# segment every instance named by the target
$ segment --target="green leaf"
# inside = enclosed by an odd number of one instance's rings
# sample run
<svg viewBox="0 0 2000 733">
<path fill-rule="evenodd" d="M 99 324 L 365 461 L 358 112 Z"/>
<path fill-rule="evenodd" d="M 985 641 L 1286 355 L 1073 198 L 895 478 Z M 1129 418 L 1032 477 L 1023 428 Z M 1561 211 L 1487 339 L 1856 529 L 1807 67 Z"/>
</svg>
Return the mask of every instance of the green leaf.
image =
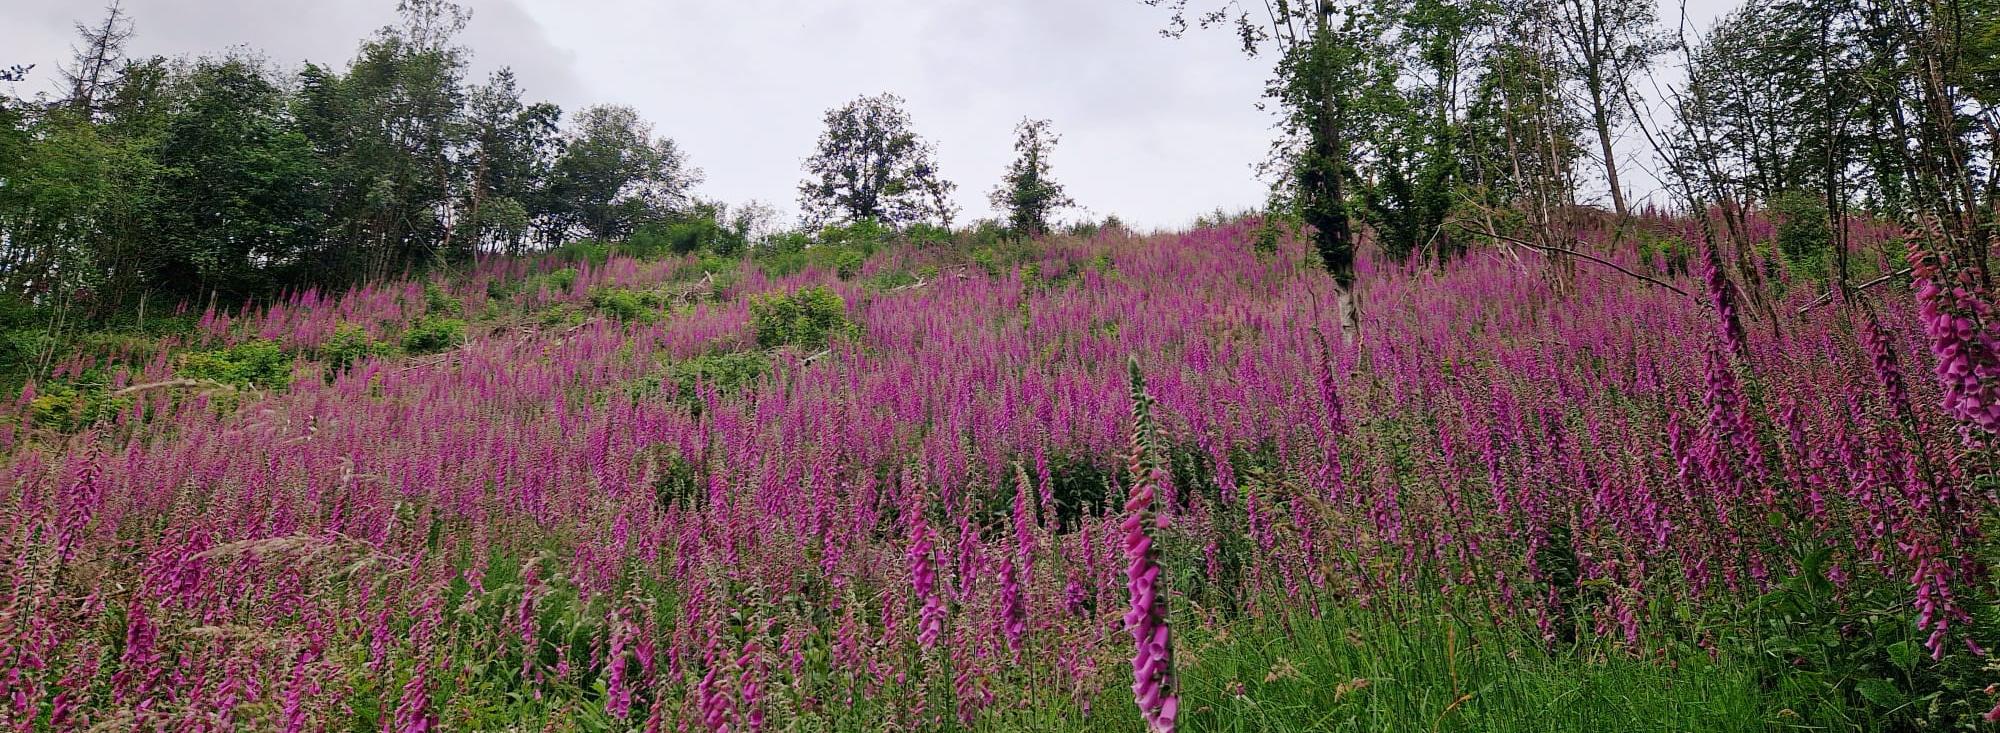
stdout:
<svg viewBox="0 0 2000 733">
<path fill-rule="evenodd" d="M 1899 668 L 1905 670 L 1913 670 L 1921 657 L 1917 644 L 1913 641 L 1907 639 L 1887 646 L 1887 652 L 1894 664 Z"/>
<path fill-rule="evenodd" d="M 1904 695 L 1891 680 L 1877 678 L 1863 680 L 1857 684 L 1856 690 L 1862 697 L 1878 707 L 1887 708 L 1894 708 L 1900 706 L 1904 701 Z"/>
</svg>

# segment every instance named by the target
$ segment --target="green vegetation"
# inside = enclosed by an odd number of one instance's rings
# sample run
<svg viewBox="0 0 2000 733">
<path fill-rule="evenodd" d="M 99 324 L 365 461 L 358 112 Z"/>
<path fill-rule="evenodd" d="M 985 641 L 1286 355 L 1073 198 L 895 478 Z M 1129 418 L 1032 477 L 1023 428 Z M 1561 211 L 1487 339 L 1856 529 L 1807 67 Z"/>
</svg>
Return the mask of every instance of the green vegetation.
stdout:
<svg viewBox="0 0 2000 733">
<path fill-rule="evenodd" d="M 367 358 L 389 356 L 394 350 L 392 345 L 378 341 L 360 326 L 349 323 L 339 324 L 318 349 L 318 354 L 332 372 L 338 373 Z"/>
<path fill-rule="evenodd" d="M 792 346 L 819 348 L 832 339 L 858 333 L 858 326 L 847 319 L 845 301 L 823 285 L 802 289 L 789 295 L 773 294 L 752 297 L 750 301 L 752 331 L 758 344 L 765 348 Z"/>
<path fill-rule="evenodd" d="M 465 341 L 467 322 L 458 319 L 425 317 L 414 321 L 402 337 L 402 348 L 410 354 L 432 354 L 455 348 Z"/>
<path fill-rule="evenodd" d="M 185 352 L 179 356 L 175 372 L 181 377 L 204 380 L 237 387 L 282 388 L 290 382 L 293 358 L 274 342 L 259 339 L 246 342 L 222 349 Z"/>
<path fill-rule="evenodd" d="M 699 385 L 706 385 L 726 394 L 735 394 L 770 373 L 771 365 L 770 360 L 758 351 L 708 353 L 706 354 L 670 364 L 666 370 L 669 379 L 679 395 L 692 397 Z"/>
<path fill-rule="evenodd" d="M 130 397 L 114 396 L 100 373 L 91 373 L 72 381 L 54 381 L 37 387 L 34 398 L 29 402 L 29 418 L 34 426 L 68 432 L 78 430 L 104 420 L 110 419 L 120 412 L 130 408 L 132 401 Z"/>
<path fill-rule="evenodd" d="M 463 303 L 449 293 L 435 280 L 424 282 L 424 288 L 426 312 L 431 315 L 441 316 L 457 314 L 462 311 L 464 307 Z"/>
<path fill-rule="evenodd" d="M 650 322 L 657 319 L 663 309 L 670 305 L 666 295 L 657 291 L 620 288 L 601 287 L 593 289 L 589 297 L 589 302 L 592 307 L 621 322 Z"/>
<path fill-rule="evenodd" d="M 1776 221 L 1776 243 L 1786 266 L 1802 277 L 1817 280 L 1826 279 L 1834 236 L 1823 199 L 1804 192 L 1790 191 L 1775 198 L 1770 204 Z"/>
</svg>

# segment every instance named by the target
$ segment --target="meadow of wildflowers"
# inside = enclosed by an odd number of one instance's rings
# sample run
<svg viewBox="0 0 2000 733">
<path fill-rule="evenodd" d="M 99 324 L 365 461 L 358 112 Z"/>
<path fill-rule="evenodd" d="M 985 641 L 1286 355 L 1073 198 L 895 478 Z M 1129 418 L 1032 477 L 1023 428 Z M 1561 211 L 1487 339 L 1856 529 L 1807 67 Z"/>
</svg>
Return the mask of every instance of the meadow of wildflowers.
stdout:
<svg viewBox="0 0 2000 733">
<path fill-rule="evenodd" d="M 576 264 L 492 259 L 429 294 L 421 281 L 300 295 L 264 310 L 206 314 L 180 350 L 268 340 L 298 357 L 288 384 L 233 389 L 137 388 L 101 420 L 65 429 L 36 424 L 37 385 L 13 401 L 0 428 L 0 724 L 15 730 L 1520 730 L 1893 729 L 1939 721 L 1973 724 L 1995 704 L 1986 658 L 1992 592 L 1985 555 L 2000 344 L 1981 293 L 1937 261 L 1916 256 L 1913 288 L 1894 282 L 1815 308 L 1819 288 L 1753 252 L 1766 277 L 1738 283 L 1683 222 L 1657 217 L 1607 258 L 1677 286 L 1680 292 L 1582 263 L 1558 289 L 1538 254 L 1484 249 L 1440 266 L 1362 261 L 1362 340 L 1343 342 L 1330 281 L 1292 237 L 1261 249 L 1254 220 L 1156 237 L 1053 238 L 968 267 L 951 251 L 885 250 L 844 279 L 818 269 L 773 278 L 748 262 L 718 277 L 697 258 Z M 764 373 L 744 384 L 672 378 L 676 364 L 758 349 L 751 296 L 822 285 L 841 298 L 852 325 L 826 342 L 765 349 Z M 335 371 L 323 349 L 342 329 L 388 340 L 412 321 L 448 316 L 471 322 L 464 344 L 430 356 L 362 356 Z M 178 364 L 164 349 L 72 358 L 55 379 L 96 370 L 121 389 L 173 380 Z M 594 291 L 672 292 L 646 318 L 614 318 L 589 308 Z M 1855 224 L 1856 258 L 1886 272 L 1905 265 L 1893 231 Z M 881 275 L 922 269 L 929 278 L 890 287 Z"/>
</svg>

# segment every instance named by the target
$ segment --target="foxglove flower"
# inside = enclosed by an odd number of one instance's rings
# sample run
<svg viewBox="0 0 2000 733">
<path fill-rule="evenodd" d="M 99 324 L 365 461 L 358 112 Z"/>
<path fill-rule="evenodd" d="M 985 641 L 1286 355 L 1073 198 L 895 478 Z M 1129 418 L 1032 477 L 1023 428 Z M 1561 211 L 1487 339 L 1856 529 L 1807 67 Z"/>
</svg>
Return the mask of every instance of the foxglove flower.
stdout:
<svg viewBox="0 0 2000 733">
<path fill-rule="evenodd" d="M 1179 701 L 1176 695 L 1164 573 L 1152 532 L 1166 527 L 1167 519 L 1155 507 L 1156 495 L 1166 473 L 1152 452 L 1155 426 L 1152 421 L 1150 396 L 1145 392 L 1144 380 L 1135 357 L 1129 364 L 1134 420 L 1129 462 L 1131 486 L 1122 527 L 1126 557 L 1129 609 L 1123 620 L 1137 647 L 1132 660 L 1134 696 L 1150 733 L 1172 733 L 1175 729 Z"/>
<path fill-rule="evenodd" d="M 1937 362 L 1936 373 L 1944 388 L 1944 408 L 1955 418 L 1989 434 L 2000 430 L 2000 333 L 1996 333 L 1991 304 L 1976 294 L 1979 289 L 1968 271 L 1949 272 L 1941 257 L 1924 250 L 1918 241 L 1911 240 L 1908 251 L 1919 307 L 1919 314 Z"/>
</svg>

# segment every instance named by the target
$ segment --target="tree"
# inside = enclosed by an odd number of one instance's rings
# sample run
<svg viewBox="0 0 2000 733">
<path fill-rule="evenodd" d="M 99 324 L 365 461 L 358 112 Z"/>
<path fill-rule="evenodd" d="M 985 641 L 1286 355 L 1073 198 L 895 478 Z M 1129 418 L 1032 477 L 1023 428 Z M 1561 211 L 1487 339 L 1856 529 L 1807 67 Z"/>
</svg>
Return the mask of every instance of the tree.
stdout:
<svg viewBox="0 0 2000 733">
<path fill-rule="evenodd" d="M 690 191 L 700 178 L 700 170 L 689 167 L 673 140 L 653 137 L 652 128 L 630 106 L 602 105 L 582 109 L 551 174 L 550 195 L 557 203 L 545 234 L 554 239 L 576 230 L 600 239 L 626 236 L 643 223 L 680 214 L 692 203 Z"/>
<path fill-rule="evenodd" d="M 298 267 L 315 240 L 323 209 L 317 189 L 318 167 L 310 144 L 285 113 L 285 96 L 277 81 L 256 61 L 241 56 L 198 61 L 184 84 L 183 98 L 169 117 L 153 158 L 161 168 L 158 202 L 150 218 L 156 238 L 149 287 L 160 292 L 192 297 L 210 289 L 245 298 L 275 288 L 286 270 Z"/>
<path fill-rule="evenodd" d="M 1389 8 L 1378 22 L 1386 26 L 1383 42 L 1403 52 L 1369 84 L 1358 85 L 1358 102 L 1373 120 L 1358 167 L 1364 180 L 1358 191 L 1361 211 L 1385 253 L 1399 259 L 1427 253 L 1440 259 L 1456 253 L 1460 244 L 1446 224 L 1465 192 L 1464 162 L 1467 130 L 1463 97 L 1468 64 L 1478 59 L 1478 39 L 1490 24 L 1489 11 L 1482 3 L 1459 0 L 1418 0 Z"/>
<path fill-rule="evenodd" d="M 1591 123 L 1599 144 L 1599 151 L 1615 213 L 1623 220 L 1629 211 L 1618 171 L 1614 141 L 1633 77 L 1647 66 L 1661 48 L 1651 31 L 1656 20 L 1654 0 L 1558 0 L 1556 4 L 1557 35 L 1566 53 L 1570 75 L 1583 91 Z"/>
<path fill-rule="evenodd" d="M 1274 144 L 1270 168 L 1278 173 L 1273 205 L 1290 210 L 1313 229 L 1315 246 L 1336 287 L 1335 303 L 1345 339 L 1359 337 L 1359 309 L 1353 295 L 1355 276 L 1355 243 L 1349 197 L 1358 178 L 1357 164 L 1375 118 L 1369 98 L 1380 98 L 1395 82 L 1393 55 L 1379 41 L 1389 29 L 1385 16 L 1364 3 L 1280 1 L 1264 5 L 1261 16 L 1232 0 L 1205 11 L 1189 11 L 1189 0 L 1143 0 L 1149 5 L 1167 8 L 1171 14 L 1163 36 L 1179 37 L 1193 24 L 1203 28 L 1229 28 L 1236 33 L 1245 53 L 1254 57 L 1271 47 L 1279 56 L 1273 79 L 1267 84 L 1266 96 L 1278 103 L 1282 136 Z"/>
<path fill-rule="evenodd" d="M 553 245 L 572 235 L 623 236 L 638 223 L 679 216 L 689 205 L 694 176 L 670 141 L 656 140 L 635 112 L 599 110 L 563 136 L 557 106 L 526 101 L 509 71 L 470 88 L 463 82 L 470 52 L 455 44 L 470 15 L 448 0 L 402 0 L 399 22 L 366 38 L 344 68 L 309 64 L 289 79 L 247 52 L 201 59 L 126 58 L 131 24 L 115 1 L 102 21 L 79 25 L 73 60 L 62 66 L 62 93 L 53 102 L 0 97 L 0 294 L 43 311 L 50 320 L 102 317 L 158 296 L 235 304 L 294 287 L 340 285 L 469 257 L 482 249 L 520 250 L 539 228 Z M 0 67 L 0 84 L 21 81 L 29 66 Z"/>
<path fill-rule="evenodd" d="M 66 105 L 87 118 L 95 114 L 97 101 L 104 90 L 115 83 L 117 70 L 124 57 L 124 49 L 132 34 L 132 25 L 119 0 L 114 0 L 106 8 L 104 19 L 95 26 L 74 25 L 81 45 L 72 47 L 72 63 L 61 71 L 69 90 Z"/>
<path fill-rule="evenodd" d="M 468 122 L 472 129 L 472 168 L 463 201 L 462 240 L 475 247 L 493 246 L 513 254 L 521 251 L 533 218 L 550 214 L 551 202 L 545 192 L 561 142 L 559 134 L 560 109 L 552 103 L 525 104 L 512 70 L 503 69 L 493 73 L 488 82 L 471 90 L 468 102 Z"/>
<path fill-rule="evenodd" d="M 451 247 L 456 194 L 463 181 L 458 159 L 466 143 L 464 72 L 467 51 L 450 43 L 470 17 L 462 8 L 443 0 L 405 0 L 399 6 L 404 24 L 382 29 L 363 46 L 345 74 L 310 64 L 301 73 L 301 89 L 294 113 L 326 170 L 330 216 L 337 225 L 325 231 L 317 267 L 351 277 L 381 275 L 465 252 Z"/>
<path fill-rule="evenodd" d="M 1074 201 L 1066 194 L 1062 185 L 1051 178 L 1048 155 L 1061 138 L 1053 131 L 1049 120 L 1024 119 L 1016 127 L 1015 160 L 1009 167 L 1001 183 L 991 192 L 990 199 L 995 208 L 1007 212 L 1010 227 L 1021 236 L 1038 236 L 1048 230 L 1050 217 L 1056 211 L 1074 205 Z"/>
<path fill-rule="evenodd" d="M 862 97 L 825 113 L 826 128 L 812 157 L 804 164 L 808 176 L 800 185 L 801 204 L 810 225 L 871 219 L 894 226 L 916 221 L 935 220 L 948 223 L 955 211 L 949 196 L 956 186 L 938 175 L 932 147 L 913 132 L 901 98 L 887 93 L 871 97 Z"/>
<path fill-rule="evenodd" d="M 155 168 L 147 154 L 162 95 L 164 63 L 157 59 L 128 63 L 123 51 L 132 29 L 121 7 L 113 3 L 101 24 L 77 26 L 79 41 L 72 64 L 60 70 L 69 95 L 55 104 L 7 105 L 9 142 L 0 145 L 0 177 L 0 287 L 54 309 L 57 323 L 70 317 L 72 306 L 85 306 L 75 315 L 90 316 L 115 303 L 124 290 L 138 286 L 133 253 L 142 250 L 149 235 L 140 221 L 153 187 Z"/>
</svg>

